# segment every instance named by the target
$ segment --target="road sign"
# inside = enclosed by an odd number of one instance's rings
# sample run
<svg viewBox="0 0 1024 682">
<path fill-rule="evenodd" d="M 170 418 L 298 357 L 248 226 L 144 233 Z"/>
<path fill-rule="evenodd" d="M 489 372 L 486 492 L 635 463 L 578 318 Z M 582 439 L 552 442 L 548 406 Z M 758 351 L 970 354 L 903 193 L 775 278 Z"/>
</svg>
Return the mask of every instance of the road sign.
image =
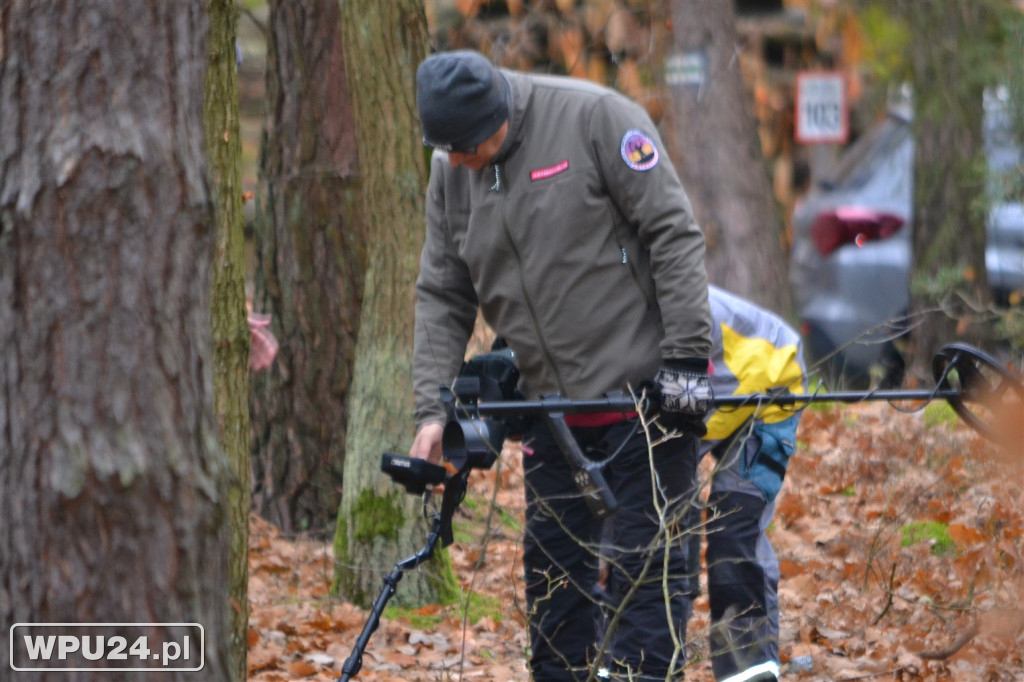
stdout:
<svg viewBox="0 0 1024 682">
<path fill-rule="evenodd" d="M 838 72 L 814 71 L 805 71 L 797 73 L 795 102 L 796 110 L 795 136 L 798 142 L 803 144 L 846 143 L 848 136 L 848 107 L 843 76 Z"/>
</svg>

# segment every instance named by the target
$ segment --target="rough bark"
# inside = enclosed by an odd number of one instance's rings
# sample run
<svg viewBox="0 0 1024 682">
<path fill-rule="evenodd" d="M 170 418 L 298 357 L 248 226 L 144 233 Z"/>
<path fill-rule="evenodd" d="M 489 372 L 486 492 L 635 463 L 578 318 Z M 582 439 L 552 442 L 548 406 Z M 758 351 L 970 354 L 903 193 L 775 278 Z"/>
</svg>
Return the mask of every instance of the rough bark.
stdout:
<svg viewBox="0 0 1024 682">
<path fill-rule="evenodd" d="M 205 81 L 204 122 L 205 143 L 212 176 L 217 213 L 216 245 L 212 278 L 211 321 L 213 349 L 214 405 L 217 420 L 219 443 L 230 465 L 226 502 L 229 524 L 229 594 L 227 618 L 230 625 L 229 662 L 232 678 L 237 682 L 244 682 L 247 675 L 246 659 L 248 639 L 248 528 L 250 472 L 249 434 L 249 384 L 248 365 L 249 340 L 245 294 L 244 238 L 242 218 L 238 87 L 235 48 L 238 14 L 232 0 L 207 0 L 210 18 L 209 57 Z"/>
<path fill-rule="evenodd" d="M 261 159 L 261 183 L 265 210 L 255 227 L 256 265 L 254 308 L 273 316 L 272 328 L 282 347 L 271 370 L 253 377 L 252 407 L 254 501 L 257 512 L 286 531 L 331 532 L 342 486 L 347 418 L 345 400 L 351 381 L 365 266 L 365 228 L 359 202 L 358 158 L 340 32 L 338 0 L 273 0 L 270 4 L 268 47 L 266 136 Z"/>
<path fill-rule="evenodd" d="M 213 414 L 209 304 L 214 218 L 202 141 L 203 80 L 207 62 L 205 2 L 127 3 L 110 0 L 46 3 L 17 1 L 0 4 L 0 295 L 0 603 L 1 629 L 18 622 L 201 622 L 207 638 L 204 680 L 228 680 L 224 599 L 227 581 L 226 509 L 222 499 L 227 468 L 217 443 Z M 84 680 L 94 673 L 18 673 L 25 680 Z M 165 672 L 161 680 L 192 680 L 194 672 Z M 104 673 L 104 680 L 136 679 L 137 674 Z M 0 661 L 8 662 L 8 636 L 0 639 Z"/>
<path fill-rule="evenodd" d="M 671 28 L 666 54 L 666 74 L 671 101 L 663 124 L 666 141 L 708 243 L 706 265 L 711 282 L 787 316 L 792 310 L 787 279 L 786 258 L 779 210 L 774 200 L 752 110 L 752 102 L 740 74 L 733 3 L 716 0 L 674 0 L 669 3 L 668 17 Z M 678 68 L 689 66 L 685 78 Z"/>
<path fill-rule="evenodd" d="M 349 425 L 344 487 L 335 539 L 336 585 L 350 600 L 365 605 L 380 591 L 382 574 L 389 572 L 395 562 L 421 548 L 427 531 L 419 500 L 405 493 L 379 472 L 382 452 L 407 452 L 412 438 L 413 393 L 411 376 L 413 335 L 414 286 L 423 238 L 424 195 L 428 171 L 415 108 L 415 69 L 427 52 L 427 28 L 422 4 L 413 0 L 380 3 L 375 0 L 350 0 L 342 6 L 343 37 L 356 117 L 366 211 L 370 219 L 368 264 L 353 383 L 349 400 Z M 395 603 L 424 604 L 446 597 L 453 583 L 446 555 L 441 554 L 404 579 Z"/>
</svg>

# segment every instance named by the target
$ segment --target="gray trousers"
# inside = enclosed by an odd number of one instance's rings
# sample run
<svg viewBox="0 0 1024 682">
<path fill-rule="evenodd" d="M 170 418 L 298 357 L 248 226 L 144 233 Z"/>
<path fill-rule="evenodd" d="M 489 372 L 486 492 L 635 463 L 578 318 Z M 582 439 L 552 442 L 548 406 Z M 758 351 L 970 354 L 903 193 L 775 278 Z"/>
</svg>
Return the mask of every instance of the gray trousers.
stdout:
<svg viewBox="0 0 1024 682">
<path fill-rule="evenodd" d="M 789 458 L 795 449 L 797 415 L 777 424 L 748 423 L 731 438 L 720 443 L 710 451 L 716 459 L 708 502 L 703 518 L 711 624 L 710 644 L 713 670 L 716 680 L 723 680 L 762 665 L 778 667 L 779 655 L 778 561 L 766 533 L 775 511 L 775 500 L 783 481 Z M 687 553 L 693 570 L 699 570 L 701 533 L 690 535 L 690 549 Z M 694 509 L 694 524 L 700 524 L 700 510 Z"/>
</svg>

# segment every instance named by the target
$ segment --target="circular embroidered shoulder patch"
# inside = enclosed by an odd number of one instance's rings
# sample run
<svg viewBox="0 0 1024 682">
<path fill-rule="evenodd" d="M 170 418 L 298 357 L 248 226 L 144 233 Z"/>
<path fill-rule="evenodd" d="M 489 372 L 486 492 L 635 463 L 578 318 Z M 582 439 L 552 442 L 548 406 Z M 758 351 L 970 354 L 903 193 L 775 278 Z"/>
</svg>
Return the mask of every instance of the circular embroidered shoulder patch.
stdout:
<svg viewBox="0 0 1024 682">
<path fill-rule="evenodd" d="M 637 129 L 631 129 L 624 134 L 620 147 L 621 156 L 628 167 L 637 171 L 646 171 L 652 168 L 658 163 L 659 153 L 652 140 L 649 136 Z"/>
</svg>

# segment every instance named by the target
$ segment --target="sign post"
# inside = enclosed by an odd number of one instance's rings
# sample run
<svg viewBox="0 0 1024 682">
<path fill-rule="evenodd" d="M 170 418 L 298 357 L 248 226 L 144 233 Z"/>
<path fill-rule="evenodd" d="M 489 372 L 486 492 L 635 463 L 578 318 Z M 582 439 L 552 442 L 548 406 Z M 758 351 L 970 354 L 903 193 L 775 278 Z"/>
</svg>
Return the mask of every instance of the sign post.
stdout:
<svg viewBox="0 0 1024 682">
<path fill-rule="evenodd" d="M 814 71 L 804 71 L 797 74 L 795 99 L 796 113 L 795 136 L 798 143 L 805 144 L 842 144 L 847 141 L 849 129 L 848 122 L 848 107 L 843 76 L 838 72 Z"/>
</svg>

